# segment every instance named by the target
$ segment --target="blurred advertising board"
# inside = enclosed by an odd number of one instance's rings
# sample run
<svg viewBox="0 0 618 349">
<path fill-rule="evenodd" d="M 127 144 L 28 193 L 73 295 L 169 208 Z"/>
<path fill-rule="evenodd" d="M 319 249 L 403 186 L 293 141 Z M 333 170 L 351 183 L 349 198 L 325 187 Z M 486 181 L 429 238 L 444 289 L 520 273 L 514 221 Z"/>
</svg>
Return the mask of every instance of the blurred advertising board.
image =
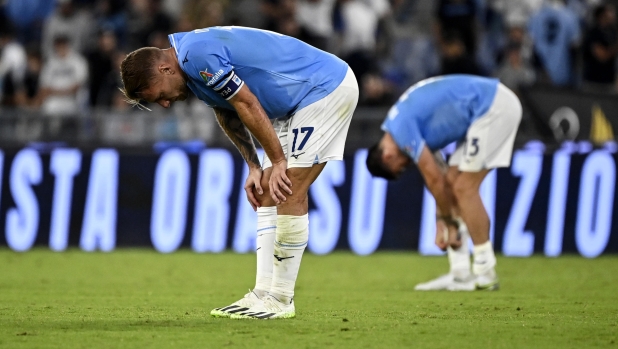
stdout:
<svg viewBox="0 0 618 349">
<path fill-rule="evenodd" d="M 547 86 L 535 86 L 522 91 L 522 101 L 537 122 L 537 127 L 547 138 L 559 141 L 570 140 L 589 140 L 596 144 L 600 144 L 616 139 L 615 135 L 618 130 L 618 98 L 612 94 L 606 94 L 584 93 L 577 91 Z"/>
<path fill-rule="evenodd" d="M 214 253 L 230 249 L 240 254 L 255 250 L 255 215 L 245 198 L 243 187 L 247 168 L 234 150 L 208 148 L 194 154 L 175 148 L 149 153 L 132 153 L 109 148 L 90 150 L 59 148 L 49 151 L 25 148 L 0 151 L 0 245 L 16 251 L 27 251 L 35 246 L 61 251 L 73 247 L 88 251 L 109 251 L 124 247 L 149 247 L 166 254 L 181 248 Z M 482 196 L 492 222 L 492 233 L 495 249 L 508 256 L 527 256 L 536 253 L 552 256 L 574 253 L 591 258 L 601 254 L 618 252 L 618 224 L 614 218 L 616 212 L 616 147 L 594 148 L 586 143 L 571 143 L 551 154 L 545 153 L 542 146 L 532 144 L 515 152 L 511 167 L 492 171 L 482 185 Z M 418 172 L 413 168 L 398 181 L 390 183 L 370 177 L 365 167 L 366 149 L 358 149 L 345 157 L 345 162 L 330 162 L 310 190 L 310 230 L 309 251 L 325 255 L 336 249 L 349 250 L 360 255 L 370 254 L 377 250 L 412 250 L 431 255 L 441 253 L 434 245 L 435 203 L 424 187 Z"/>
</svg>

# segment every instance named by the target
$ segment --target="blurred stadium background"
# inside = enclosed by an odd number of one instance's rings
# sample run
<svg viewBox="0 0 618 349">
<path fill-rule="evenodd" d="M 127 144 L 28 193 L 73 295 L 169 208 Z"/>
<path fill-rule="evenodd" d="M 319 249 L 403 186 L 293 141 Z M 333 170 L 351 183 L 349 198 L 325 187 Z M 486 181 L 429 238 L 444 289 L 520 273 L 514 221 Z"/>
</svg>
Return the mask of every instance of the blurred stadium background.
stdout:
<svg viewBox="0 0 618 349">
<path fill-rule="evenodd" d="M 496 77 L 518 93 L 526 109 L 517 139 L 513 167 L 495 172 L 484 184 L 484 198 L 495 223 L 493 230 L 496 249 L 507 255 L 524 256 L 537 252 L 553 257 L 569 251 L 591 257 L 618 250 L 618 239 L 614 220 L 616 144 L 614 130 L 618 121 L 616 86 L 616 59 L 618 43 L 614 1 L 585 0 L 195 0 L 5 0 L 0 5 L 0 175 L 2 179 L 0 209 L 0 244 L 22 252 L 40 244 L 59 251 L 77 245 L 86 250 L 109 250 L 123 246 L 152 246 L 164 253 L 188 246 L 197 252 L 231 250 L 247 252 L 254 248 L 254 216 L 242 196 L 243 164 L 215 122 L 212 111 L 194 97 L 167 110 L 156 106 L 148 113 L 126 105 L 119 90 L 118 65 L 126 53 L 143 46 L 168 47 L 167 33 L 221 25 L 239 25 L 267 29 L 290 35 L 341 57 L 354 69 L 361 86 L 361 100 L 349 133 L 345 164 L 331 164 L 312 191 L 312 252 L 323 254 L 340 248 L 367 255 L 378 249 L 413 249 L 425 254 L 439 254 L 432 245 L 432 199 L 424 192 L 418 173 L 410 172 L 401 182 L 389 184 L 369 178 L 364 168 L 364 150 L 380 137 L 379 126 L 392 102 L 409 86 L 422 79 L 440 74 L 465 73 Z"/>
</svg>

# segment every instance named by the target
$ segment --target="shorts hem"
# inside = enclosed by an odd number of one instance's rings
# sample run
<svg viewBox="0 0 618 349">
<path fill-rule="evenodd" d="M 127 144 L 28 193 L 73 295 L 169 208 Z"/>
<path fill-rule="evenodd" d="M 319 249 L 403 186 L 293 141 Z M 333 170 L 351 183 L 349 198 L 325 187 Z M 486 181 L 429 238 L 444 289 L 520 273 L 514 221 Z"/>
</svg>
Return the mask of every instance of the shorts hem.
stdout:
<svg viewBox="0 0 618 349">
<path fill-rule="evenodd" d="M 457 166 L 458 170 L 462 172 L 468 172 L 472 173 L 479 172 L 483 170 L 490 170 L 500 168 L 505 168 L 510 166 L 510 160 L 509 163 L 501 163 L 482 166 L 478 169 L 474 168 L 467 168 L 464 166 L 459 166 L 459 164 L 455 164 L 451 166 Z"/>
<path fill-rule="evenodd" d="M 343 156 L 331 156 L 320 159 L 317 163 L 313 161 L 311 162 L 297 162 L 291 163 L 293 164 L 288 163 L 288 169 L 291 168 L 308 168 L 313 166 L 317 164 L 321 164 L 330 161 L 341 161 L 343 160 Z M 263 167 L 262 169 L 264 170 L 273 166 L 270 163 L 268 167 Z"/>
<path fill-rule="evenodd" d="M 318 164 L 324 163 L 330 161 L 341 161 L 343 160 L 343 156 L 341 155 L 334 155 L 336 156 L 331 156 L 322 158 L 318 160 Z"/>
</svg>

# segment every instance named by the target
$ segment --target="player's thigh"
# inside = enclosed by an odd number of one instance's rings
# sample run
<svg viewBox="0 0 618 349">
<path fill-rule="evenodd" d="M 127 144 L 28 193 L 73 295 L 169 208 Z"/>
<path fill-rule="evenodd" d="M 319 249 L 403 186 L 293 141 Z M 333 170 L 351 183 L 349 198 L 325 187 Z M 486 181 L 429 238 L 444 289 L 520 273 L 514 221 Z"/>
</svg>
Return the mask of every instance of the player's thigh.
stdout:
<svg viewBox="0 0 618 349">
<path fill-rule="evenodd" d="M 298 191 L 300 195 L 306 195 L 308 191 L 309 186 L 314 182 L 325 167 L 326 163 L 322 163 L 320 164 L 316 164 L 311 167 L 305 168 L 303 167 L 289 168 L 287 172 L 288 178 L 292 181 L 293 193 Z"/>
</svg>

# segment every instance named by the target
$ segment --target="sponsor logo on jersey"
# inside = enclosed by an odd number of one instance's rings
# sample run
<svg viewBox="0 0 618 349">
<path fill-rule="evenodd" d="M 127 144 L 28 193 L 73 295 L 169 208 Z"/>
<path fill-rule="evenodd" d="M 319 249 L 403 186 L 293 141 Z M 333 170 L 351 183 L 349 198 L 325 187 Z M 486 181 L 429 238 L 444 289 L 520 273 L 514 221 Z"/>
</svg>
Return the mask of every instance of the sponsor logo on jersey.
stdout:
<svg viewBox="0 0 618 349">
<path fill-rule="evenodd" d="M 207 84 L 209 81 L 213 76 L 213 74 L 209 73 L 208 72 L 206 68 L 204 71 L 200 71 L 199 73 L 203 80 L 204 80 Z"/>
<path fill-rule="evenodd" d="M 208 86 L 211 86 L 223 75 L 224 71 L 220 69 L 219 71 L 214 74 L 209 73 L 207 69 L 203 70 L 205 71 L 200 71 L 200 75 L 204 81 L 205 81 Z"/>
</svg>

